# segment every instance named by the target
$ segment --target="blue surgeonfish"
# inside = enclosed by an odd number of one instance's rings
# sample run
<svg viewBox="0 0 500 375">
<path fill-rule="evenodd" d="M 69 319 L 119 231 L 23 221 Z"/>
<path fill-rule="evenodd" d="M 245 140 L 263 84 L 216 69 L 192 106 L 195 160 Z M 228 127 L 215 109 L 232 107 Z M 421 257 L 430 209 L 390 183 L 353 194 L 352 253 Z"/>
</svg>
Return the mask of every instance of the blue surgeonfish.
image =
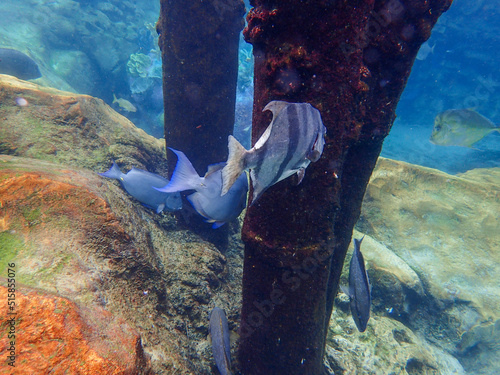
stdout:
<svg viewBox="0 0 500 375">
<path fill-rule="evenodd" d="M 210 334 L 212 342 L 212 351 L 216 365 L 221 375 L 231 375 L 230 342 L 230 337 L 227 318 L 223 310 L 218 307 L 214 307 L 211 313 L 209 322 Z"/>
<path fill-rule="evenodd" d="M 127 174 L 122 173 L 114 161 L 112 167 L 106 172 L 98 174 L 109 178 L 117 179 L 125 190 L 133 197 L 148 207 L 155 209 L 158 214 L 164 210 L 171 211 L 182 209 L 182 201 L 179 193 L 166 193 L 155 190 L 154 187 L 162 187 L 169 183 L 169 180 L 158 175 L 142 170 L 133 167 Z"/>
<path fill-rule="evenodd" d="M 361 240 L 354 239 L 354 249 L 349 268 L 349 285 L 348 289 L 343 291 L 350 297 L 350 308 L 353 319 L 359 331 L 365 332 L 370 315 L 371 299 L 371 289 L 367 273 L 365 267 L 363 256 L 360 250 L 361 243 L 364 237 Z"/>
<path fill-rule="evenodd" d="M 247 194 L 248 190 L 248 183 L 246 174 L 241 174 L 226 195 L 221 196 L 221 192 L 222 180 L 221 171 L 225 163 L 210 165 L 207 172 L 204 177 L 200 177 L 187 157 L 184 153 L 170 148 L 179 158 L 170 182 L 167 186 L 157 190 L 170 193 L 188 190 L 195 190 L 195 192 L 187 197 L 188 200 L 199 214 L 205 218 L 207 222 L 213 223 L 212 228 L 217 228 L 221 226 L 225 223 L 238 217 L 246 205 Z"/>
<path fill-rule="evenodd" d="M 227 164 L 222 171 L 223 184 L 222 189 L 222 195 L 226 194 L 230 188 L 244 170 L 249 169 L 253 191 L 252 205 L 266 189 L 280 181 L 296 173 L 298 177 L 298 184 L 302 181 L 306 169 L 309 164 L 318 160 L 322 154 L 325 141 L 326 129 L 322 122 L 320 112 L 308 103 L 290 103 L 282 101 L 271 101 L 264 109 L 272 112 L 273 116 L 271 123 L 251 149 L 247 150 L 230 134 L 228 143 L 229 153 Z"/>
</svg>

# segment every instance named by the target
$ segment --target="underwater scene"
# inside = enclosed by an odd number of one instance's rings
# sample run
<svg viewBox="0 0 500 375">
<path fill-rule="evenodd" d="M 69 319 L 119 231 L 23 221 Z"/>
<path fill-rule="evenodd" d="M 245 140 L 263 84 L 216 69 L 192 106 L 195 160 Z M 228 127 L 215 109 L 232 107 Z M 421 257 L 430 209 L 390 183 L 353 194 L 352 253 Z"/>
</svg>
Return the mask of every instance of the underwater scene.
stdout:
<svg viewBox="0 0 500 375">
<path fill-rule="evenodd" d="M 213 0 L 192 2 L 131 0 L 1 0 L 0 11 L 0 374 L 219 374 L 268 375 L 279 374 L 500 375 L 500 69 L 500 1 L 470 0 L 282 1 Z"/>
</svg>

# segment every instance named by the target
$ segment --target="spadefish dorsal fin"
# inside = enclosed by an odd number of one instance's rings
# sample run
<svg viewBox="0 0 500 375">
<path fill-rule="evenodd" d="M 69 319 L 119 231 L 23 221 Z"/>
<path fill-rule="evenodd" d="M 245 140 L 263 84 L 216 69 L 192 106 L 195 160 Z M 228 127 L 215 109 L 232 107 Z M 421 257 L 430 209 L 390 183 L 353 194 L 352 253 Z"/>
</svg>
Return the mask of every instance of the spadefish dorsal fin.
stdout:
<svg viewBox="0 0 500 375">
<path fill-rule="evenodd" d="M 271 111 L 273 114 L 273 120 L 276 118 L 283 108 L 290 104 L 289 102 L 275 100 L 270 102 L 264 107 L 263 112 L 267 110 Z"/>
</svg>

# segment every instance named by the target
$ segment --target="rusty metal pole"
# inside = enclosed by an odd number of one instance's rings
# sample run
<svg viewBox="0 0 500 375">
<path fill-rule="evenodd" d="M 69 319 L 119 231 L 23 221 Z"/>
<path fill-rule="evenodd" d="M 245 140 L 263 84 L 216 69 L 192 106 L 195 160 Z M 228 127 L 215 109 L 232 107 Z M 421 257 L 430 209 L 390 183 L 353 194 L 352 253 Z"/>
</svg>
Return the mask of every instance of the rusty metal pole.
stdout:
<svg viewBox="0 0 500 375">
<path fill-rule="evenodd" d="M 245 24 L 243 18 L 245 10 L 242 0 L 175 1 L 171 0 L 161 0 L 160 17 L 157 26 L 160 48 L 162 53 L 165 124 L 164 123 L 166 146 L 185 152 L 200 176 L 205 173 L 208 165 L 224 161 L 227 157 L 227 136 L 233 132 L 238 64 L 239 34 Z M 227 226 L 214 231 L 207 224 L 195 219 L 188 225 L 203 236 L 224 248 L 227 240 Z M 173 153 L 167 151 L 168 170 L 171 175 L 178 160 Z"/>
<path fill-rule="evenodd" d="M 305 178 L 299 186 L 294 186 L 293 179 L 287 179 L 271 187 L 254 206 L 249 207 L 243 228 L 245 251 L 239 356 L 242 373 L 246 375 L 271 374 L 322 374 L 326 334 L 343 263 L 354 225 L 359 216 L 363 195 L 383 142 L 394 121 L 396 105 L 403 90 L 420 45 L 429 38 L 431 30 L 437 19 L 451 4 L 451 0 L 407 0 L 309 1 L 291 0 L 283 1 L 255 0 L 247 19 L 248 25 L 244 32 L 246 40 L 253 44 L 255 61 L 255 82 L 252 140 L 256 141 L 269 124 L 270 114 L 261 111 L 269 101 L 278 99 L 294 102 L 309 102 L 320 110 L 327 132 L 327 141 L 322 158 L 307 168 Z"/>
</svg>

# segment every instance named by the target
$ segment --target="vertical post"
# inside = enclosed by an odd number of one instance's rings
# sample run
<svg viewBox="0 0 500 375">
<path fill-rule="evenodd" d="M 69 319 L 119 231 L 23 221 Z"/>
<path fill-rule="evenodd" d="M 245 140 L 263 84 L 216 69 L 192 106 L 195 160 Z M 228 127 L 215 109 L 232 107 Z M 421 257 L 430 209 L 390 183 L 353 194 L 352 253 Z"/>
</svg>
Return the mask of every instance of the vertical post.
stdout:
<svg viewBox="0 0 500 375">
<path fill-rule="evenodd" d="M 244 3 L 240 0 L 177 1 L 171 0 L 161 0 L 161 9 L 157 29 L 159 33 L 159 43 L 162 54 L 165 122 L 165 138 L 167 146 L 185 152 L 200 176 L 205 173 L 208 165 L 227 160 L 227 136 L 233 132 L 238 66 L 238 52 L 239 34 L 243 27 Z M 191 222 L 190 226 L 212 241 L 220 244 L 227 242 L 227 227 L 214 231 L 199 219 L 198 224 Z M 173 173 L 177 159 L 174 154 L 167 151 L 168 172 Z"/>
<path fill-rule="evenodd" d="M 242 373 L 246 375 L 269 374 L 322 374 L 326 334 L 343 263 L 354 225 L 359 216 L 363 195 L 383 142 L 394 121 L 396 106 L 407 80 L 419 47 L 430 35 L 430 31 L 441 13 L 451 5 L 451 0 L 417 1 L 402 0 L 312 1 L 289 0 L 285 1 L 255 0 L 247 19 L 248 25 L 244 32 L 246 40 L 254 45 L 255 69 L 255 83 L 252 139 L 254 144 L 269 124 L 270 115 L 261 111 L 270 100 L 309 102 L 320 110 L 327 132 L 326 143 L 322 158 L 308 167 L 303 182 L 295 187 L 291 177 L 268 189 L 255 205 L 248 208 L 242 235 L 245 242 L 245 250 L 239 356 Z"/>
</svg>

